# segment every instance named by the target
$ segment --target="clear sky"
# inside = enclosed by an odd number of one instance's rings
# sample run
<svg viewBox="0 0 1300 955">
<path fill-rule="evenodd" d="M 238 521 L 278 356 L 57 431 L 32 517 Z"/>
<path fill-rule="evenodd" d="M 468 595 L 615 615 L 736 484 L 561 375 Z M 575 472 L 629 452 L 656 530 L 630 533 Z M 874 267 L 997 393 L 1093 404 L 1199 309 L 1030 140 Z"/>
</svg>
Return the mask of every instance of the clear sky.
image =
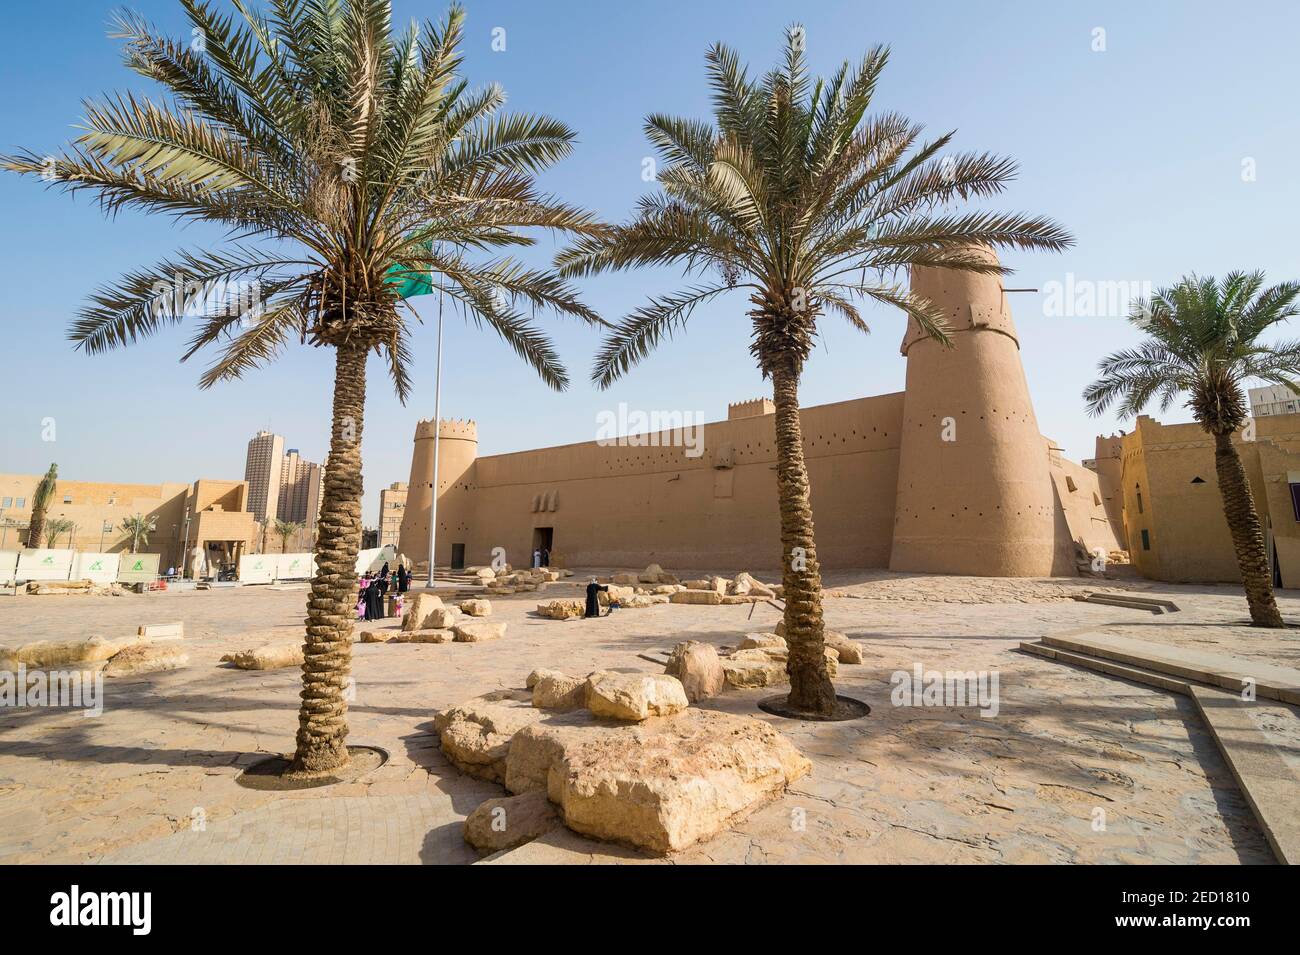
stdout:
<svg viewBox="0 0 1300 955">
<path fill-rule="evenodd" d="M 997 3 L 753 2 L 469 2 L 465 50 L 471 83 L 502 82 L 513 109 L 551 113 L 579 131 L 576 154 L 545 176 L 545 187 L 612 220 L 624 218 L 642 192 L 643 116 L 654 111 L 704 117 L 709 103 L 702 58 L 709 43 L 724 39 L 758 70 L 773 64 L 788 22 L 805 23 L 812 66 L 823 74 L 877 42 L 894 48 L 874 108 L 901 111 L 936 133 L 957 128 L 956 147 L 1006 153 L 1021 162 L 1021 178 L 997 206 L 1052 215 L 1074 232 L 1079 244 L 1065 255 L 1006 254 L 1017 273 L 1006 285 L 1043 290 L 1013 296 L 1012 305 L 1040 428 L 1076 459 L 1091 456 L 1094 436 L 1126 423 L 1085 417 L 1080 396 L 1102 354 L 1135 341 L 1115 308 L 1062 317 L 1049 307 L 1048 283 L 1171 283 L 1183 274 L 1263 268 L 1271 281 L 1300 278 L 1295 229 L 1300 210 L 1299 5 L 1292 2 Z M 195 385 L 203 365 L 177 362 L 188 330 L 180 328 L 125 350 L 91 358 L 73 351 L 64 334 L 85 294 L 132 267 L 219 237 L 210 230 L 128 212 L 108 222 L 87 195 L 73 199 L 7 173 L 0 177 L 0 340 L 4 414 L 0 416 L 0 472 L 36 473 L 56 459 L 67 479 L 143 482 L 242 477 L 246 440 L 260 428 L 273 429 L 311 460 L 323 460 L 327 446 L 332 361 L 323 351 L 298 347 L 267 369 L 203 393 Z M 699 411 L 710 421 L 725 417 L 726 404 L 768 392 L 750 358 L 743 292 L 698 309 L 687 330 L 606 393 L 587 384 L 594 334 L 570 321 L 548 320 L 575 382 L 567 393 L 550 393 L 499 339 L 452 316 L 446 327 L 442 414 L 477 419 L 482 454 L 595 439 L 598 414 L 625 401 L 631 408 Z M 48 0 L 9 7 L 0 37 L 0 150 L 53 148 L 71 137 L 84 97 L 148 86 L 121 66 L 118 45 L 104 35 L 114 5 L 100 0 Z M 902 316 L 880 308 L 868 337 L 828 318 L 802 386 L 806 406 L 902 389 Z M 367 524 L 375 523 L 379 488 L 407 478 L 414 422 L 433 413 L 434 330 L 427 324 L 415 334 L 417 396 L 402 408 L 373 362 L 364 441 Z M 589 303 L 615 319 L 653 293 L 675 288 L 675 274 L 651 272 L 598 278 L 582 285 Z M 139 0 L 129 5 L 177 36 L 189 33 L 175 0 Z M 398 0 L 398 20 L 441 16 L 442 2 Z M 505 29 L 505 51 L 491 49 L 496 27 Z"/>
</svg>

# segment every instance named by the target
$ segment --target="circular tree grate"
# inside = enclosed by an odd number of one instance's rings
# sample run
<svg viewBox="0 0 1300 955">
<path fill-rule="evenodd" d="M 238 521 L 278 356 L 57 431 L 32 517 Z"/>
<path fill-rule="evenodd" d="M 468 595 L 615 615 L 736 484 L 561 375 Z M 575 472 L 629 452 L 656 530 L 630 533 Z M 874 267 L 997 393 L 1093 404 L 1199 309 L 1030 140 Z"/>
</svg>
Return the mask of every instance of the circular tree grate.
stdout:
<svg viewBox="0 0 1300 955">
<path fill-rule="evenodd" d="M 767 698 L 759 702 L 758 706 L 762 711 L 779 717 L 807 721 L 826 722 L 847 721 L 863 718 L 870 713 L 870 706 L 862 701 L 837 694 L 834 710 L 829 715 L 814 713 L 790 706 L 786 694 Z"/>
<path fill-rule="evenodd" d="M 382 748 L 369 746 L 348 746 L 349 763 L 337 771 L 320 775 L 305 775 L 289 773 L 292 757 L 276 755 L 261 760 L 251 765 L 235 779 L 238 784 L 249 789 L 265 791 L 287 791 L 317 788 L 347 782 L 353 782 L 385 764 L 389 758 L 389 753 Z"/>
</svg>

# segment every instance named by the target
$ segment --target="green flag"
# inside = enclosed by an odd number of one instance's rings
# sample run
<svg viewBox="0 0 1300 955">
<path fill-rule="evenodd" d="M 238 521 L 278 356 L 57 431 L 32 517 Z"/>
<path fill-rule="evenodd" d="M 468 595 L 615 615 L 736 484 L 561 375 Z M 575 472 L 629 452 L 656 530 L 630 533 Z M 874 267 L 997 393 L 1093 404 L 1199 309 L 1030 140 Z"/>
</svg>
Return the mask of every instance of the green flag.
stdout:
<svg viewBox="0 0 1300 955">
<path fill-rule="evenodd" d="M 395 262 L 386 272 L 386 280 L 397 286 L 397 291 L 400 298 L 405 299 L 420 295 L 432 294 L 434 288 L 429 271 L 419 272 L 410 271 Z M 432 253 L 432 241 L 423 244 Z"/>
</svg>

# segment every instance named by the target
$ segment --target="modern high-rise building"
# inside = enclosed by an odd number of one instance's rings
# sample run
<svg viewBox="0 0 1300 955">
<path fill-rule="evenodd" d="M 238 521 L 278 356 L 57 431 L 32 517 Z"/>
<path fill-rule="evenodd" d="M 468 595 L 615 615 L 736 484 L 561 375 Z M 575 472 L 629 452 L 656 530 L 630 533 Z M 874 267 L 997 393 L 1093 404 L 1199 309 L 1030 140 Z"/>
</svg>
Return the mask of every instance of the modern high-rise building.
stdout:
<svg viewBox="0 0 1300 955">
<path fill-rule="evenodd" d="M 323 466 L 303 459 L 297 449 L 288 449 L 281 461 L 281 466 L 277 517 L 282 520 L 298 522 L 313 527 L 318 517 L 323 483 Z"/>
<path fill-rule="evenodd" d="M 249 498 L 248 507 L 257 521 L 274 520 L 278 515 L 282 468 L 282 460 L 284 456 L 284 437 L 266 431 L 259 431 L 248 443 L 245 472 L 245 479 L 249 486 Z"/>
<path fill-rule="evenodd" d="M 1285 414 L 1292 414 L 1300 412 L 1300 396 L 1284 385 L 1272 385 L 1264 387 L 1247 389 L 1252 415 L 1258 417 Z"/>
<path fill-rule="evenodd" d="M 245 478 L 249 485 L 249 509 L 257 520 L 282 520 L 303 523 L 308 539 L 313 531 L 318 517 L 323 489 L 323 467 L 302 457 L 297 449 L 285 449 L 285 440 L 282 436 L 261 430 L 248 444 Z"/>
</svg>

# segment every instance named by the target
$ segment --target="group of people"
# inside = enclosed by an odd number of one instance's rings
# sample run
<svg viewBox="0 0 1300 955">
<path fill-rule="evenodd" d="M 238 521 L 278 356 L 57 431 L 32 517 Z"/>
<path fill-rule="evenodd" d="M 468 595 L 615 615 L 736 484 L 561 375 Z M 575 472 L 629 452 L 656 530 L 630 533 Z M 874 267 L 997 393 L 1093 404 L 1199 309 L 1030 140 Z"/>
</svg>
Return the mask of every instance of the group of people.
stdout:
<svg viewBox="0 0 1300 955">
<path fill-rule="evenodd" d="M 358 619 L 369 621 L 386 617 L 386 596 L 390 591 L 398 595 L 394 615 L 401 616 L 402 595 L 409 591 L 410 575 L 405 566 L 399 562 L 396 570 L 390 572 L 389 563 L 385 562 L 377 575 L 364 574 L 359 580 L 359 596 L 356 610 Z"/>
</svg>

